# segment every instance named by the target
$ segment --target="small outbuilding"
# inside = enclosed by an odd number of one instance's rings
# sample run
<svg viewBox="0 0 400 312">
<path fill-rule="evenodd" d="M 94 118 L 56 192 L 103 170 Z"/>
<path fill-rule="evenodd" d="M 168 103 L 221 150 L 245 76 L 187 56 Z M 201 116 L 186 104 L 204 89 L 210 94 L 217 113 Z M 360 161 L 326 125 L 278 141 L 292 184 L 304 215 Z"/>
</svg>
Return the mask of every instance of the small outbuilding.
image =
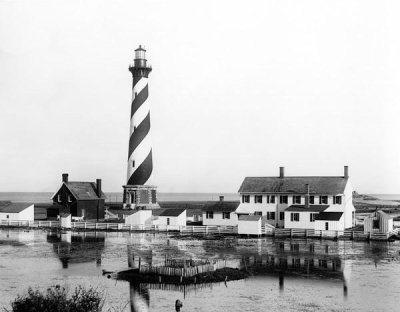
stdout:
<svg viewBox="0 0 400 312">
<path fill-rule="evenodd" d="M 260 236 L 262 233 L 262 226 L 261 222 L 262 216 L 258 215 L 240 215 L 238 219 L 238 234 L 241 235 L 256 235 Z"/>
<path fill-rule="evenodd" d="M 60 216 L 60 224 L 62 228 L 71 228 L 71 214 L 69 213 L 61 213 Z"/>
<path fill-rule="evenodd" d="M 138 225 L 147 225 L 151 224 L 152 216 L 152 210 L 128 210 L 122 214 L 125 221 L 125 224 Z"/>
<path fill-rule="evenodd" d="M 164 209 L 158 216 L 158 220 L 157 224 L 160 225 L 167 226 L 165 225 L 178 226 L 186 226 L 186 209 L 182 208 L 173 208 L 169 209 Z"/>
<path fill-rule="evenodd" d="M 392 217 L 386 213 L 381 210 L 379 210 L 367 216 L 364 220 L 364 233 L 388 233 L 392 231 L 393 231 L 393 217 Z"/>
<path fill-rule="evenodd" d="M 322 231 L 343 231 L 345 227 L 344 226 L 344 216 L 343 212 L 321 212 L 315 216 L 315 230 Z"/>
<path fill-rule="evenodd" d="M 5 202 L 4 204 L 0 205 L 0 220 L 17 221 L 34 221 L 34 204 L 30 203 L 19 203 Z"/>
</svg>

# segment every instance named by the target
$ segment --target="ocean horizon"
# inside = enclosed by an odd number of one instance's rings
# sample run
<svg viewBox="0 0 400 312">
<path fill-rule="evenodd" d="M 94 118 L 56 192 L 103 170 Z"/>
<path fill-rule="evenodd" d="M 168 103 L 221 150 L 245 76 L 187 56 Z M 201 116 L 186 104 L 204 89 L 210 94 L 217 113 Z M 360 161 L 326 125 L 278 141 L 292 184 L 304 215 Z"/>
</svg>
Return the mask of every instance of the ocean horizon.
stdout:
<svg viewBox="0 0 400 312">
<path fill-rule="evenodd" d="M 239 195 L 236 193 L 157 193 L 158 197 L 158 201 L 214 201 L 219 200 L 219 196 L 224 196 L 224 200 L 239 200 Z M 21 202 L 44 203 L 52 203 L 51 198 L 55 192 L 0 192 L 0 201 L 8 200 L 14 202 Z M 122 202 L 122 192 L 105 192 L 107 197 L 106 202 Z"/>
<path fill-rule="evenodd" d="M 214 201 L 219 200 L 219 196 L 224 196 L 224 200 L 239 200 L 240 196 L 236 193 L 185 193 L 158 193 L 158 201 Z M 44 203 L 50 203 L 54 192 L 0 192 L 0 201 L 8 200 L 14 202 L 21 202 Z M 122 201 L 122 192 L 105 192 L 107 197 L 106 202 L 118 202 Z M 400 200 L 400 194 L 365 194 L 384 200 Z"/>
</svg>

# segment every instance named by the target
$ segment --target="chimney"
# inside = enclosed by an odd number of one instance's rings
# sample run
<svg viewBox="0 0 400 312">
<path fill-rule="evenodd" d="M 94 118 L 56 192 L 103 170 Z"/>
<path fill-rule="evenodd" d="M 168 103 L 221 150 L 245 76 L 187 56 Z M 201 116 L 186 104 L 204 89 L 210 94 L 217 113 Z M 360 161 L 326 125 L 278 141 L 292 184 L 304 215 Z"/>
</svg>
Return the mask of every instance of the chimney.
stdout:
<svg viewBox="0 0 400 312">
<path fill-rule="evenodd" d="M 222 203 L 224 200 L 224 196 L 219 196 L 219 201 Z"/>
<path fill-rule="evenodd" d="M 349 178 L 348 167 L 349 166 L 344 166 L 344 178 L 347 178 L 345 179 Z"/>
<path fill-rule="evenodd" d="M 284 178 L 284 169 L 286 168 L 282 167 L 279 167 L 280 171 L 280 176 L 279 176 L 281 179 Z"/>
<path fill-rule="evenodd" d="M 305 208 L 308 209 L 309 207 L 309 184 L 305 184 Z"/>
<path fill-rule="evenodd" d="M 100 179 L 96 179 L 96 192 L 99 198 L 101 197 L 102 189 L 102 185 L 101 187 L 102 180 Z"/>
<path fill-rule="evenodd" d="M 68 173 L 63 173 L 62 176 L 62 182 L 67 183 L 68 183 Z"/>
</svg>

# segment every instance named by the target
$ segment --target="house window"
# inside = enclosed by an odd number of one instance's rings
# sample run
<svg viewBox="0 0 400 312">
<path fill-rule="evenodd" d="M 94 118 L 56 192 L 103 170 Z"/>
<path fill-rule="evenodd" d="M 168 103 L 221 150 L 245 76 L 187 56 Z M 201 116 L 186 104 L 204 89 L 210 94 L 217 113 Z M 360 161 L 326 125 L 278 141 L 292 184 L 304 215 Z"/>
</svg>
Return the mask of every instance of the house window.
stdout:
<svg viewBox="0 0 400 312">
<path fill-rule="evenodd" d="M 242 203 L 249 203 L 250 201 L 250 196 L 248 195 L 243 195 L 242 198 Z"/>
<path fill-rule="evenodd" d="M 379 220 L 373 220 L 373 229 L 379 229 Z"/>
<path fill-rule="evenodd" d="M 132 163 L 132 167 L 135 167 L 135 161 L 133 159 Z"/>
<path fill-rule="evenodd" d="M 314 196 L 309 196 L 309 202 L 310 204 L 314 204 Z"/>
<path fill-rule="evenodd" d="M 329 223 L 327 222 L 325 222 L 325 230 L 329 230 Z"/>
<path fill-rule="evenodd" d="M 267 195 L 267 201 L 268 205 L 270 203 L 275 203 L 275 195 Z"/>
<path fill-rule="evenodd" d="M 271 195 L 270 199 L 270 203 L 275 203 L 275 195 Z"/>
<path fill-rule="evenodd" d="M 275 212 L 267 212 L 267 219 L 270 220 L 275 220 Z"/>
<path fill-rule="evenodd" d="M 280 204 L 287 204 L 288 202 L 288 196 L 286 195 L 281 195 L 280 198 Z"/>
<path fill-rule="evenodd" d="M 301 196 L 296 196 L 298 195 L 294 196 L 293 197 L 293 204 L 300 204 L 301 202 Z"/>
<path fill-rule="evenodd" d="M 6 218 L 9 219 L 9 215 L 6 215 Z"/>
<path fill-rule="evenodd" d="M 72 200 L 72 196 L 70 195 L 68 195 L 68 202 L 70 202 L 71 204 Z"/>
<path fill-rule="evenodd" d="M 334 196 L 333 199 L 333 204 L 336 204 L 341 205 L 342 203 L 342 197 L 340 196 Z"/>
<path fill-rule="evenodd" d="M 255 203 L 262 203 L 262 195 L 255 195 Z"/>
<path fill-rule="evenodd" d="M 170 218 L 167 218 L 167 225 L 170 225 Z"/>
<path fill-rule="evenodd" d="M 61 199 L 61 195 L 59 194 L 58 193 L 57 200 L 59 202 L 63 201 Z"/>
<path fill-rule="evenodd" d="M 255 210 L 254 215 L 257 215 L 262 216 L 262 211 L 256 211 Z"/>
<path fill-rule="evenodd" d="M 315 216 L 318 214 L 316 213 L 310 213 L 310 222 L 314 222 L 315 220 Z"/>
<path fill-rule="evenodd" d="M 211 211 L 207 212 L 206 213 L 206 219 L 213 219 L 213 212 Z"/>
<path fill-rule="evenodd" d="M 230 219 L 230 212 L 223 212 L 222 215 L 223 219 Z"/>
<path fill-rule="evenodd" d="M 291 221 L 294 222 L 298 222 L 299 220 L 299 213 L 291 213 Z"/>
<path fill-rule="evenodd" d="M 285 214 L 284 212 L 280 212 L 280 220 L 284 220 Z"/>
<path fill-rule="evenodd" d="M 328 204 L 328 196 L 320 196 L 319 200 L 319 204 Z"/>
</svg>

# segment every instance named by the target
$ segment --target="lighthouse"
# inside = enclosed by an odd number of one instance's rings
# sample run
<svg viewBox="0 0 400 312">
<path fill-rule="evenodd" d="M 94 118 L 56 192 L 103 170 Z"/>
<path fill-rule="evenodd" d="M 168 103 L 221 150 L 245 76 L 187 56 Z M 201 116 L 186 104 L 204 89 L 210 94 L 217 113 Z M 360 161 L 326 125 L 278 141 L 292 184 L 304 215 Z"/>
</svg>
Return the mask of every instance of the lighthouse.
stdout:
<svg viewBox="0 0 400 312">
<path fill-rule="evenodd" d="M 139 209 L 150 209 L 159 208 L 157 201 L 156 187 L 148 184 L 152 174 L 153 169 L 152 150 L 150 130 L 150 108 L 148 100 L 149 94 L 148 77 L 152 69 L 147 63 L 145 47 L 140 46 L 135 51 L 135 55 L 134 62 L 128 67 L 133 79 L 129 137 L 128 157 L 127 166 L 127 181 L 123 188 L 124 189 L 123 198 L 124 208 Z"/>
</svg>

